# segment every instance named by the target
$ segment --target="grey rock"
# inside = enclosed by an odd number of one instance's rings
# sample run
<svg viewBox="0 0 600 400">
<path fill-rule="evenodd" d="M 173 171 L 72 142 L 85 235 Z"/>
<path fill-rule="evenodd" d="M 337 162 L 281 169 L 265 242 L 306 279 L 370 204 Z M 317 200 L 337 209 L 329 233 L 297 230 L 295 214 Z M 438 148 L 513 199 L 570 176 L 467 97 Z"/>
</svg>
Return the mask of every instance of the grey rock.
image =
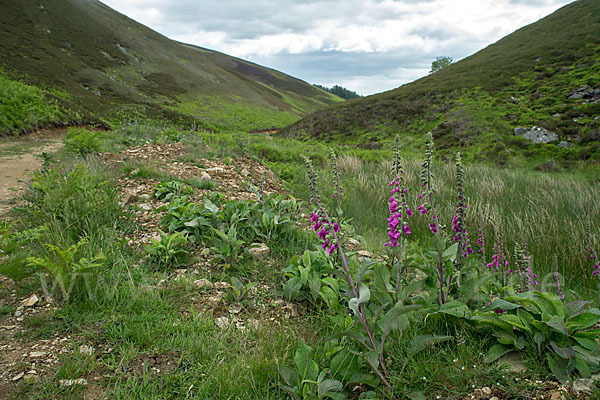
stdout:
<svg viewBox="0 0 600 400">
<path fill-rule="evenodd" d="M 203 171 L 200 176 L 201 179 L 204 180 L 210 180 L 211 178 L 211 177 L 207 172 Z"/>
<path fill-rule="evenodd" d="M 208 280 L 204 278 L 193 281 L 193 285 L 197 288 L 202 289 L 202 288 L 209 289 L 213 287 L 213 284 Z"/>
<path fill-rule="evenodd" d="M 565 141 L 561 141 L 558 145 L 558 147 L 567 148 L 571 147 L 569 143 Z"/>
<path fill-rule="evenodd" d="M 248 254 L 255 258 L 263 258 L 269 255 L 270 251 L 270 248 L 263 243 L 255 243 L 251 245 L 251 246 L 248 250 Z"/>
<path fill-rule="evenodd" d="M 560 118 L 561 116 L 561 114 L 560 113 L 556 113 L 551 116 L 554 118 Z"/>
<path fill-rule="evenodd" d="M 559 139 L 557 134 L 549 131 L 541 127 L 533 126 L 531 129 L 520 127 L 514 129 L 514 134 L 517 136 L 521 136 L 535 143 L 550 143 L 556 141 Z"/>
<path fill-rule="evenodd" d="M 508 369 L 510 372 L 514 372 L 518 373 L 527 371 L 527 367 L 520 353 L 515 352 L 511 352 L 501 357 L 498 361 L 508 365 Z"/>
<path fill-rule="evenodd" d="M 149 204 L 145 203 L 143 203 L 139 205 L 140 209 L 145 210 L 143 211 L 148 211 L 152 210 L 152 208 Z"/>
<path fill-rule="evenodd" d="M 572 388 L 577 394 L 582 393 L 590 393 L 594 390 L 595 386 L 595 382 L 591 379 L 577 379 L 573 384 Z"/>
</svg>

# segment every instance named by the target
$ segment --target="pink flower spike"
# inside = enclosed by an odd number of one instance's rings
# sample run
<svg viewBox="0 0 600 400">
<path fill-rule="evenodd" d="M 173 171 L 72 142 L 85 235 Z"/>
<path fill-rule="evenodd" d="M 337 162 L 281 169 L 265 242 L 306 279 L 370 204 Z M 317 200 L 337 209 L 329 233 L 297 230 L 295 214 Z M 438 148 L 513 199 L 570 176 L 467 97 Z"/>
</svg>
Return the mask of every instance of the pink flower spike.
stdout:
<svg viewBox="0 0 600 400">
<path fill-rule="evenodd" d="M 403 229 L 405 235 L 407 235 L 411 234 L 411 232 L 409 226 L 410 225 L 405 225 Z"/>
</svg>

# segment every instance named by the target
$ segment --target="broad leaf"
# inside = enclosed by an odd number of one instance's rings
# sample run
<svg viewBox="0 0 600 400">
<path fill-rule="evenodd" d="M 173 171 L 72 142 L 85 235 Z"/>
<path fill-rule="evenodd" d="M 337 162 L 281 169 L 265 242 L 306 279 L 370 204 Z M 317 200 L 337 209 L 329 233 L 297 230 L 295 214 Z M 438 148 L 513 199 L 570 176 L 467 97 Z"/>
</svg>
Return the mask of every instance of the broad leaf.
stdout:
<svg viewBox="0 0 600 400">
<path fill-rule="evenodd" d="M 414 355 L 418 353 L 424 349 L 435 344 L 447 341 L 453 339 L 453 336 L 445 336 L 425 335 L 421 335 L 413 338 L 410 343 L 408 350 L 408 354 Z"/>
<path fill-rule="evenodd" d="M 485 358 L 485 362 L 490 363 L 497 360 L 497 359 L 513 350 L 511 349 L 513 348 L 499 344 L 495 344 L 489 349 L 488 353 Z"/>
<path fill-rule="evenodd" d="M 317 377 L 319 372 L 318 370 L 318 366 L 315 361 L 311 359 L 312 348 L 304 343 L 301 343 L 296 351 L 294 358 L 294 362 L 296 366 L 299 376 L 302 381 L 307 380 L 315 380 Z"/>
</svg>

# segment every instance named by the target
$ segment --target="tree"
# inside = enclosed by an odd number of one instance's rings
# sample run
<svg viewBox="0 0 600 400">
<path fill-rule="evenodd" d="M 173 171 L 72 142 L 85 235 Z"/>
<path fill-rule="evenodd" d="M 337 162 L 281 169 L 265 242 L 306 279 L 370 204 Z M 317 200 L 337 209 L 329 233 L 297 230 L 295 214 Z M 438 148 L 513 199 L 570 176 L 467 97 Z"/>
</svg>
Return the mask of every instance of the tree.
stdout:
<svg viewBox="0 0 600 400">
<path fill-rule="evenodd" d="M 438 57 L 433 61 L 432 61 L 430 73 L 434 73 L 452 64 L 453 60 L 453 58 L 445 56 L 440 56 L 442 57 Z"/>
<path fill-rule="evenodd" d="M 316 84 L 314 84 L 314 86 L 333 94 L 334 94 L 343 99 L 348 100 L 354 98 L 362 97 L 362 96 L 355 92 L 338 85 L 336 85 L 331 88 Z"/>
</svg>

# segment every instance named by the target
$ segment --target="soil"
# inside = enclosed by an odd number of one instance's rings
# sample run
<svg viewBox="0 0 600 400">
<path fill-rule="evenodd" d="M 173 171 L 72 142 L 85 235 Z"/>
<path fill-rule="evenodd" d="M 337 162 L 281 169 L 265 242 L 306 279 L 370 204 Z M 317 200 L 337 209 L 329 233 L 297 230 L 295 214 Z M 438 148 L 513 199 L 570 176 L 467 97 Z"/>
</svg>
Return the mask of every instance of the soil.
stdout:
<svg viewBox="0 0 600 400">
<path fill-rule="evenodd" d="M 8 211 L 13 207 L 13 202 L 22 195 L 30 178 L 30 174 L 39 169 L 42 165 L 42 158 L 38 157 L 42 153 L 54 153 L 60 149 L 63 145 L 62 140 L 67 128 L 48 128 L 25 137 L 12 139 L 6 139 L 6 141 L 0 141 L 0 217 L 5 216 Z"/>
</svg>

